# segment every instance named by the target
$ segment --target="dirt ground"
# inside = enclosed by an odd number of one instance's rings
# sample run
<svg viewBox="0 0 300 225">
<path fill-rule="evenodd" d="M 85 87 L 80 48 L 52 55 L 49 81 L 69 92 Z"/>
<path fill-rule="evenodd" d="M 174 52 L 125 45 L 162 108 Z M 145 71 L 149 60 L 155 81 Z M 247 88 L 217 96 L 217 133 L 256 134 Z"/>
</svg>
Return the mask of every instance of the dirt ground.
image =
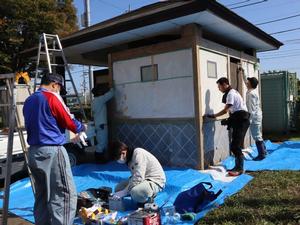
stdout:
<svg viewBox="0 0 300 225">
<path fill-rule="evenodd" d="M 7 223 L 9 225 L 33 225 L 33 224 L 13 214 L 9 214 L 8 220 Z M 1 211 L 0 218 L 0 222 L 2 225 L 2 213 Z"/>
</svg>

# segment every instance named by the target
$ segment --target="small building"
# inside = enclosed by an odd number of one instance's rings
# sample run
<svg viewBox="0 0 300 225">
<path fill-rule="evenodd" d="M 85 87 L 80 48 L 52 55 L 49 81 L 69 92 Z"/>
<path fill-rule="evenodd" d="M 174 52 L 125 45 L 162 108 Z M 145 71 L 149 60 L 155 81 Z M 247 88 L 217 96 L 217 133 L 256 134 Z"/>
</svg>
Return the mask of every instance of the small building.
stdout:
<svg viewBox="0 0 300 225">
<path fill-rule="evenodd" d="M 296 129 L 297 119 L 297 109 L 298 87 L 298 83 L 297 74 L 286 71 L 269 71 L 271 72 L 261 73 L 261 94 L 263 114 L 263 131 L 266 133 L 287 133 Z"/>
<path fill-rule="evenodd" d="M 237 72 L 238 65 L 242 65 L 249 75 L 258 77 L 256 52 L 261 52 L 277 49 L 283 44 L 214 0 L 184 0 L 180 1 L 161 1 L 121 15 L 79 31 L 61 40 L 69 63 L 102 66 L 107 67 L 109 80 L 113 81 L 116 92 L 113 104 L 110 108 L 111 139 L 116 137 L 130 144 L 146 148 L 154 154 L 163 165 L 202 168 L 206 165 L 218 162 L 229 155 L 229 134 L 226 127 L 221 126 L 220 119 L 207 121 L 203 121 L 203 114 L 220 111 L 224 106 L 221 101 L 222 95 L 217 88 L 216 81 L 221 77 L 228 77 L 233 86 L 244 96 L 246 91 L 241 78 Z M 248 135 L 246 144 L 250 144 Z M 29 56 L 31 51 L 26 51 Z"/>
</svg>

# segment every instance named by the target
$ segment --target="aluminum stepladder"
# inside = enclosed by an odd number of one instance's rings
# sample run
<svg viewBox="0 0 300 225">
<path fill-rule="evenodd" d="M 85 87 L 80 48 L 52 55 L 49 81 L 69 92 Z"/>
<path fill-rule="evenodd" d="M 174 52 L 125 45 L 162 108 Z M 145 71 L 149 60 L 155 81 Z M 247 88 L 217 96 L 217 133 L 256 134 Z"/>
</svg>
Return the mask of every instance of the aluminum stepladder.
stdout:
<svg viewBox="0 0 300 225">
<path fill-rule="evenodd" d="M 37 86 L 37 81 L 39 77 L 39 72 L 41 69 L 40 65 L 42 60 L 43 56 L 47 58 L 43 60 L 46 61 L 47 67 L 49 74 L 53 74 L 57 73 L 58 68 L 63 68 L 67 72 L 68 78 L 65 79 L 65 83 L 70 82 L 74 92 L 74 94 L 61 95 L 66 99 L 66 106 L 67 104 L 67 98 L 76 98 L 78 104 L 80 108 L 79 110 L 82 115 L 84 120 L 87 121 L 87 118 L 82 104 L 80 99 L 72 76 L 59 38 L 58 35 L 48 34 L 43 33 L 40 37 L 37 59 L 35 76 L 34 85 L 34 92 Z M 61 57 L 63 63 L 56 63 L 57 57 Z"/>
<path fill-rule="evenodd" d="M 28 165 L 28 153 L 26 144 L 23 132 L 21 127 L 20 116 L 17 110 L 17 104 L 15 99 L 14 86 L 14 82 L 15 74 L 0 74 L 0 80 L 4 80 L 6 85 L 6 89 L 8 94 L 9 99 L 8 103 L 0 106 L 9 107 L 9 132 L 8 137 L 6 165 L 5 181 L 5 185 L 3 195 L 2 223 L 2 225 L 6 225 L 8 217 L 9 197 L 10 192 L 11 174 L 12 166 L 13 148 L 14 132 L 15 128 L 17 129 L 21 144 L 22 149 L 24 154 L 25 162 L 31 182 L 31 186 L 33 190 L 33 193 L 35 193 L 33 182 L 34 182 L 33 178 L 32 178 L 30 169 Z"/>
</svg>

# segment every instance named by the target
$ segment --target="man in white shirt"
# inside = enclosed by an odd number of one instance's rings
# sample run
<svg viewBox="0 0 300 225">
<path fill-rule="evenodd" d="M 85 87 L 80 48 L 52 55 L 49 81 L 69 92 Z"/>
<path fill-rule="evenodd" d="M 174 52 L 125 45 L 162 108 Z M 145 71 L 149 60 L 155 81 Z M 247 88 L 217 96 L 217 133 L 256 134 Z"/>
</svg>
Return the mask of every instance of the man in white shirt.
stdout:
<svg viewBox="0 0 300 225">
<path fill-rule="evenodd" d="M 92 89 L 92 93 L 94 94 L 94 98 L 92 102 L 91 108 L 94 121 L 95 130 L 95 134 L 90 134 L 88 129 L 88 138 L 91 139 L 90 135 L 92 136 L 95 135 L 96 137 L 96 142 L 97 140 L 96 146 L 95 157 L 98 162 L 106 162 L 107 160 L 106 153 L 108 142 L 108 138 L 107 115 L 107 109 L 106 105 L 109 100 L 114 96 L 114 90 L 111 88 L 109 91 L 105 86 L 100 84 L 96 86 L 96 87 Z"/>
<path fill-rule="evenodd" d="M 113 198 L 118 199 L 130 195 L 135 202 L 140 203 L 144 203 L 152 200 L 165 186 L 166 181 L 166 177 L 162 167 L 158 160 L 149 152 L 144 149 L 140 148 L 132 148 L 127 146 L 126 144 L 119 141 L 117 141 L 112 144 L 112 148 L 110 149 L 111 159 L 113 160 L 117 160 L 118 163 L 124 164 L 126 163 L 131 172 L 131 176 L 128 179 L 121 182 L 116 186 L 115 191 Z"/>
<path fill-rule="evenodd" d="M 256 158 L 252 159 L 256 161 L 262 160 L 265 158 L 267 153 L 263 138 L 262 137 L 261 127 L 262 123 L 262 112 L 260 106 L 260 100 L 256 90 L 256 88 L 259 82 L 258 81 L 255 77 L 249 77 L 247 78 L 245 72 L 244 74 L 244 70 L 240 67 L 239 71 L 242 73 L 244 82 L 247 88 L 246 99 L 246 104 L 248 111 L 250 114 L 250 131 L 252 136 L 255 141 L 258 152 L 258 156 Z"/>
<path fill-rule="evenodd" d="M 234 89 L 232 89 L 227 78 L 223 77 L 216 82 L 218 85 L 218 89 L 224 94 L 222 100 L 225 105 L 224 109 L 219 112 L 215 114 L 206 115 L 206 117 L 215 118 L 223 115 L 229 112 L 230 116 L 227 122 L 228 127 L 232 129 L 232 138 L 230 146 L 230 151 L 234 154 L 235 158 L 235 165 L 233 169 L 229 170 L 228 175 L 231 176 L 237 176 L 243 173 L 244 163 L 243 155 L 242 151 L 244 140 L 245 135 L 249 127 L 249 113 L 247 112 L 247 108 L 239 92 Z"/>
</svg>

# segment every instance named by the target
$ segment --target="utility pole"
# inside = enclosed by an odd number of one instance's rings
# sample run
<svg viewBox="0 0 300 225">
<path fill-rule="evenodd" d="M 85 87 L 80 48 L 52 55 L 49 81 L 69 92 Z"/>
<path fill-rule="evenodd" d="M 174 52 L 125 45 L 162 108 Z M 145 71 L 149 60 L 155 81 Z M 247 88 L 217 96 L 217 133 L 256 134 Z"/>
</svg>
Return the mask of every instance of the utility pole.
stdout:
<svg viewBox="0 0 300 225">
<path fill-rule="evenodd" d="M 88 74 L 87 72 L 83 72 L 82 76 L 83 80 L 82 85 L 81 85 L 83 93 L 84 99 L 84 104 L 86 107 L 87 103 L 87 83 L 86 78 Z"/>
<path fill-rule="evenodd" d="M 85 10 L 85 14 L 84 12 L 85 18 L 85 24 L 84 22 L 85 28 L 86 28 L 90 26 L 90 0 L 84 0 Z M 93 68 L 92 66 L 88 66 L 89 74 L 89 86 L 90 90 L 92 89 L 94 85 L 93 72 Z M 92 101 L 92 96 L 90 93 L 90 104 Z"/>
</svg>

